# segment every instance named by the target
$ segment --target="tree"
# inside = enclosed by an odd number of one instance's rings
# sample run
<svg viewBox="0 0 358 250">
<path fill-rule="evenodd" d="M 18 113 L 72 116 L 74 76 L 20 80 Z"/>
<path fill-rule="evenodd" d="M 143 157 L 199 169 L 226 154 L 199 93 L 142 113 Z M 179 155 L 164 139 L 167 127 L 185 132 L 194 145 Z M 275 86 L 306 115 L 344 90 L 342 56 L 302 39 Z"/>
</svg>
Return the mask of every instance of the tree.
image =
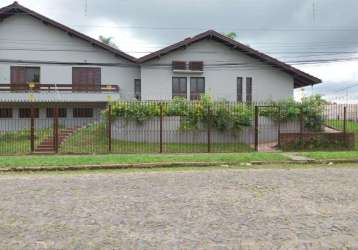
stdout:
<svg viewBox="0 0 358 250">
<path fill-rule="evenodd" d="M 113 37 L 107 37 L 100 35 L 99 38 L 100 41 L 105 44 L 115 48 L 118 48 L 116 44 L 112 42 Z"/>
<path fill-rule="evenodd" d="M 237 36 L 238 35 L 234 32 L 230 32 L 224 35 L 231 39 L 235 40 Z"/>
</svg>

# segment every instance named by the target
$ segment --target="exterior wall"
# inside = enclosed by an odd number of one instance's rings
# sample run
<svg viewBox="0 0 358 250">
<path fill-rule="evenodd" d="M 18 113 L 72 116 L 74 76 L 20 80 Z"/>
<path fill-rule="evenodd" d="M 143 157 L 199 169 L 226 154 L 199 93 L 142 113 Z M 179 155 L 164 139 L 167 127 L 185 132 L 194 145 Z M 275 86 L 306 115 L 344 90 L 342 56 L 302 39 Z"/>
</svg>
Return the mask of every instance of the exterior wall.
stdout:
<svg viewBox="0 0 358 250">
<path fill-rule="evenodd" d="M 97 105 L 92 106 L 94 113 L 93 118 L 73 118 L 73 108 L 78 107 L 90 107 L 87 105 L 80 104 L 78 105 L 60 105 L 61 108 L 67 108 L 67 118 L 59 118 L 59 126 L 67 128 L 77 128 L 82 127 L 87 125 L 101 120 L 101 110 L 104 108 Z M 28 107 L 29 106 L 19 105 L 21 106 L 12 107 L 13 111 L 13 118 L 0 118 L 0 134 L 3 133 L 16 131 L 29 130 L 30 128 L 30 118 L 19 118 L 19 107 Z M 35 129 L 52 128 L 53 126 L 53 118 L 47 118 L 46 111 L 47 108 L 43 107 L 39 107 L 39 118 L 35 119 Z M 10 105 L 6 107 L 11 107 Z"/>
<path fill-rule="evenodd" d="M 15 15 L 0 21 L 0 83 L 10 83 L 10 66 L 36 66 L 41 68 L 41 77 L 40 82 L 44 84 L 72 84 L 72 67 L 87 63 L 92 64 L 96 64 L 87 67 L 101 67 L 101 76 L 102 84 L 116 84 L 120 86 L 120 91 L 121 97 L 128 100 L 134 98 L 134 79 L 140 78 L 140 68 L 136 65 L 116 56 L 105 50 L 91 45 L 87 42 L 70 36 L 64 32 L 53 27 L 45 24 L 27 15 Z M 9 93 L 0 93 L 0 98 L 9 95 Z M 27 63 L 18 63 L 19 61 Z"/>
<path fill-rule="evenodd" d="M 160 143 L 160 124 L 159 117 L 151 120 L 144 122 L 144 124 L 140 125 L 132 121 L 129 122 L 122 119 L 118 119 L 112 123 L 112 138 L 119 140 L 132 142 L 155 143 Z M 163 117 L 163 143 L 177 143 L 200 144 L 206 144 L 208 141 L 207 129 L 201 129 L 193 131 L 180 131 L 181 117 Z M 237 134 L 230 132 L 224 132 L 213 130 L 211 132 L 211 142 L 221 144 L 231 144 L 240 143 L 254 145 L 255 139 L 255 133 L 253 125 L 252 127 L 245 127 Z M 278 132 L 279 128 L 277 123 L 266 117 L 259 117 L 259 143 L 277 143 L 279 134 Z M 281 133 L 298 133 L 300 129 L 300 125 L 298 121 L 296 122 L 292 122 L 282 123 L 280 127 Z"/>
<path fill-rule="evenodd" d="M 190 90 L 190 76 L 205 77 L 206 93 L 208 93 L 217 99 L 225 99 L 231 101 L 237 101 L 237 77 L 253 77 L 253 101 L 258 102 L 272 100 L 281 100 L 293 96 L 294 84 L 294 80 L 290 75 L 263 63 L 244 54 L 215 41 L 208 40 L 193 44 L 185 49 L 181 49 L 164 56 L 159 59 L 155 59 L 141 65 L 142 93 L 143 100 L 167 100 L 172 99 L 172 77 L 177 76 L 188 77 L 188 94 Z M 171 66 L 172 61 L 204 61 L 204 74 L 177 74 L 173 73 Z M 227 66 L 217 65 L 226 63 L 240 63 L 240 66 Z M 245 80 L 244 82 L 244 99 L 245 97 Z"/>
</svg>

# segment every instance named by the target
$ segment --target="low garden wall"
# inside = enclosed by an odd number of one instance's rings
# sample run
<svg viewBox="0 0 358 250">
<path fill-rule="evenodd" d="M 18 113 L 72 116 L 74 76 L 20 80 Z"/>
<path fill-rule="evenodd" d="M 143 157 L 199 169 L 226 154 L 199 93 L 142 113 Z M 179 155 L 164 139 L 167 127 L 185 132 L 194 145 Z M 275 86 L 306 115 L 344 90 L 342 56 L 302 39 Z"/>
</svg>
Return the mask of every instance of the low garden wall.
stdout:
<svg viewBox="0 0 358 250">
<path fill-rule="evenodd" d="M 112 122 L 112 139 L 132 142 L 155 143 L 159 143 L 160 139 L 160 119 L 156 118 L 143 122 L 143 124 L 139 124 L 133 121 L 127 121 L 120 118 Z M 175 116 L 171 117 L 163 117 L 163 143 L 187 143 L 206 144 L 208 141 L 208 134 L 207 129 L 203 126 L 196 130 L 191 130 L 185 131 L 181 130 L 181 117 Z M 254 144 L 255 138 L 255 131 L 253 126 L 249 127 L 243 127 L 240 132 L 211 130 L 211 143 L 234 144 L 232 143 Z M 278 142 L 278 124 L 266 117 L 259 117 L 259 143 Z M 281 131 L 288 132 L 299 132 L 299 122 L 288 122 L 281 124 Z"/>
<path fill-rule="evenodd" d="M 306 132 L 302 134 L 300 133 L 280 133 L 280 141 L 282 150 L 290 151 L 299 150 L 309 150 L 330 149 L 334 150 L 343 149 L 353 149 L 355 145 L 355 133 L 346 133 L 342 132 L 332 133 L 327 132 L 317 133 L 308 133 Z"/>
</svg>

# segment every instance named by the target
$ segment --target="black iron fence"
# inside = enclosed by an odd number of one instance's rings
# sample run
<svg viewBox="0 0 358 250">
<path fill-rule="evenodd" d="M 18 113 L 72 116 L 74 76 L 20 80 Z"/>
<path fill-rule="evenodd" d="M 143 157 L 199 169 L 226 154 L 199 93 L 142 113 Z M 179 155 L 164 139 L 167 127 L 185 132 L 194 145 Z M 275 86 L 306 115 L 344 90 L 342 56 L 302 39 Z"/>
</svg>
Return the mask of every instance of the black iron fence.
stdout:
<svg viewBox="0 0 358 250">
<path fill-rule="evenodd" d="M 95 154 L 118 153 L 126 154 L 137 153 L 195 153 L 242 152 L 288 150 L 348 150 L 358 149 L 358 144 L 356 136 L 358 129 L 358 105 L 354 104 L 349 105 L 327 104 L 322 108 L 277 105 L 273 104 L 254 104 L 219 102 L 215 103 L 179 101 L 175 102 L 126 102 L 109 105 L 100 117 L 90 118 L 70 118 L 60 117 L 59 112 L 61 105 L 52 105 L 53 113 L 50 118 L 37 118 L 35 105 L 32 106 L 30 118 L 0 118 L 0 155 L 29 154 L 33 153 L 44 154 L 49 153 L 70 154 Z"/>
</svg>

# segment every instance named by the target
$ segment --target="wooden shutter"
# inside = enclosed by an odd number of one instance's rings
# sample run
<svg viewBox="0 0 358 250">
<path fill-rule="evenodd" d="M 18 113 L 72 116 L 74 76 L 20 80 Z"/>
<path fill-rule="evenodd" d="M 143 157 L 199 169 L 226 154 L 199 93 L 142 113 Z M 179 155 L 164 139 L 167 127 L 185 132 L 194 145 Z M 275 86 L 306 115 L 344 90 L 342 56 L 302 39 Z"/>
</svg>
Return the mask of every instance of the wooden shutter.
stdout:
<svg viewBox="0 0 358 250">
<path fill-rule="evenodd" d="M 201 61 L 192 61 L 190 62 L 189 63 L 189 69 L 192 71 L 203 71 L 203 62 Z"/>
<path fill-rule="evenodd" d="M 248 103 L 252 103 L 252 79 L 253 78 L 249 77 L 247 78 L 246 79 L 246 102 Z"/>
<path fill-rule="evenodd" d="M 73 90 L 80 91 L 91 91 L 95 90 L 99 91 L 100 90 L 101 80 L 101 68 L 96 68 L 78 67 L 74 67 L 72 70 L 72 78 Z"/>
<path fill-rule="evenodd" d="M 24 67 L 12 66 L 11 69 L 11 90 L 22 90 L 26 89 L 26 68 Z"/>
<path fill-rule="evenodd" d="M 192 77 L 190 80 L 190 99 L 193 100 L 199 100 L 201 96 L 201 95 L 205 94 L 205 78 L 201 77 Z"/>
<path fill-rule="evenodd" d="M 172 98 L 177 97 L 182 97 L 187 98 L 187 78 L 185 77 L 173 77 L 172 80 Z"/>
<path fill-rule="evenodd" d="M 186 62 L 184 61 L 173 61 L 172 64 L 172 69 L 175 70 L 185 70 L 187 69 Z"/>
<path fill-rule="evenodd" d="M 237 80 L 237 102 L 243 102 L 243 79 L 242 77 L 238 77 Z"/>
</svg>

